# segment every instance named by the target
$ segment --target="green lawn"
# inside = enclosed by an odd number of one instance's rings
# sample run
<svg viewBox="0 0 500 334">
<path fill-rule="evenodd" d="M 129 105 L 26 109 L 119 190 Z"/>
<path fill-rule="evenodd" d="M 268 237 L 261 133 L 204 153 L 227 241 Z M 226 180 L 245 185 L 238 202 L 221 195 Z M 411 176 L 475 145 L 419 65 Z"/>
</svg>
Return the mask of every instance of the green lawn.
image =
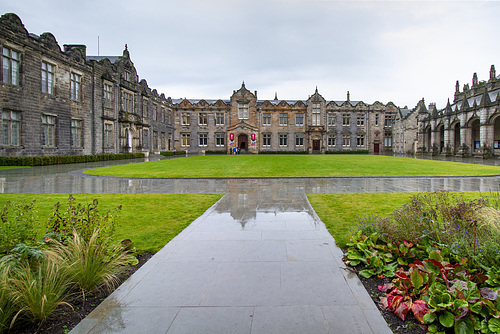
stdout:
<svg viewBox="0 0 500 334">
<path fill-rule="evenodd" d="M 357 229 L 359 218 L 364 218 L 370 215 L 383 217 L 388 215 L 408 201 L 416 193 L 330 193 L 326 194 L 306 194 L 312 206 L 318 215 L 325 224 L 330 233 L 335 239 L 338 246 L 344 249 L 349 240 L 349 236 L 355 233 Z M 463 193 L 466 197 L 475 198 L 481 196 L 488 196 L 488 194 L 477 192 L 467 192 Z"/>
<path fill-rule="evenodd" d="M 96 197 L 99 201 L 99 210 L 103 213 L 120 205 L 124 206 L 118 217 L 116 235 L 116 240 L 131 239 L 139 252 L 156 252 L 223 196 L 222 195 L 204 194 L 74 194 L 76 202 L 91 203 Z M 38 214 L 40 218 L 39 234 L 40 238 L 44 235 L 47 219 L 51 214 L 54 203 L 60 202 L 64 211 L 67 206 L 68 194 L 0 194 L 0 203 L 1 207 L 8 200 L 18 203 L 24 199 L 30 203 L 32 199 L 36 199 Z"/>
<path fill-rule="evenodd" d="M 367 176 L 436 176 L 471 175 L 495 175 L 500 174 L 500 167 L 418 159 L 369 155 L 233 155 L 227 156 L 200 156 L 107 167 L 87 171 L 88 174 L 98 175 L 132 177 L 314 177 Z"/>
</svg>

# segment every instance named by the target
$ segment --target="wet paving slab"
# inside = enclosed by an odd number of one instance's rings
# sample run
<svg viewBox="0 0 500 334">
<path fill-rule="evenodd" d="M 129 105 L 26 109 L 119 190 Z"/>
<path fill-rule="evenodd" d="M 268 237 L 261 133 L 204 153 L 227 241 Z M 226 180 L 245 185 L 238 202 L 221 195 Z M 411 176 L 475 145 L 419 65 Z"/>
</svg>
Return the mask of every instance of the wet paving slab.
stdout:
<svg viewBox="0 0 500 334">
<path fill-rule="evenodd" d="M 70 333 L 335 333 L 391 333 L 372 300 L 355 274 L 343 269 L 342 252 L 308 202 L 305 193 L 374 192 L 412 192 L 445 190 L 462 191 L 499 191 L 500 177 L 338 178 L 206 179 L 134 179 L 84 176 L 82 170 L 108 164 L 101 163 L 9 170 L 0 170 L 0 192 L 59 193 L 218 193 L 226 195 L 191 224 L 154 256 L 89 315 Z"/>
</svg>

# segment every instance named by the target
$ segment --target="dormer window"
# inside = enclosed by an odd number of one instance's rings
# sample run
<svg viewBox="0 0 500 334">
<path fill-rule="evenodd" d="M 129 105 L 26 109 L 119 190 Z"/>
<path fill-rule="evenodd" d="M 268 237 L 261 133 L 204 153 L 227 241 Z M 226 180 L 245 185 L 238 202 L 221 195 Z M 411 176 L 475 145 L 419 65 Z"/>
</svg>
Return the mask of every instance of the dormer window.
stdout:
<svg viewBox="0 0 500 334">
<path fill-rule="evenodd" d="M 123 77 L 125 81 L 130 81 L 130 72 L 126 71 L 123 73 Z"/>
</svg>

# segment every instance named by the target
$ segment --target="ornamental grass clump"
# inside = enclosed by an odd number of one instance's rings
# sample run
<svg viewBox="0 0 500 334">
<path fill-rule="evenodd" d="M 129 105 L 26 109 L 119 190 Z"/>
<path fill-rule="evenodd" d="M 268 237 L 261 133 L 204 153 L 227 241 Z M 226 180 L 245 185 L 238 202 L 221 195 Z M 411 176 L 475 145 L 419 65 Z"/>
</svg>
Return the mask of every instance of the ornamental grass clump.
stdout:
<svg viewBox="0 0 500 334">
<path fill-rule="evenodd" d="M 70 287 L 67 273 L 55 258 L 47 253 L 35 268 L 27 262 L 22 263 L 14 267 L 8 268 L 7 291 L 15 306 L 18 310 L 13 321 L 19 316 L 25 317 L 31 321 L 36 322 L 41 322 L 46 320 L 54 311 L 58 306 L 64 304 L 69 305 L 65 302 L 70 292 Z"/>
<path fill-rule="evenodd" d="M 11 326 L 12 320 L 16 312 L 18 311 L 15 306 L 11 297 L 8 292 L 8 282 L 7 269 L 4 265 L 0 270 L 0 333 L 7 331 Z"/>
<path fill-rule="evenodd" d="M 66 245 L 56 240 L 48 252 L 51 256 L 57 260 L 68 274 L 69 280 L 85 293 L 93 290 L 97 287 L 102 284 L 110 290 L 118 281 L 117 276 L 125 267 L 130 261 L 130 256 L 118 245 L 109 245 L 110 239 L 102 239 L 99 229 L 95 229 L 88 240 L 87 240 L 74 231 L 71 239 L 66 239 Z"/>
</svg>

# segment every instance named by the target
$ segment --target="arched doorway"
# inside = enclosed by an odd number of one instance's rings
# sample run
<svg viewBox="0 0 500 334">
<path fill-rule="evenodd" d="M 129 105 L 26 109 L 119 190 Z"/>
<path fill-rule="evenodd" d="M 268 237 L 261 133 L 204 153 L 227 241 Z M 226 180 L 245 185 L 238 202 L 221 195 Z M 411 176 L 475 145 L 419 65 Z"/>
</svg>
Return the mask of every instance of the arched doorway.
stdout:
<svg viewBox="0 0 500 334">
<path fill-rule="evenodd" d="M 238 148 L 242 151 L 247 151 L 248 149 L 248 136 L 245 134 L 242 134 L 238 135 Z"/>
<path fill-rule="evenodd" d="M 472 135 L 471 137 L 472 141 L 471 145 L 472 149 L 472 151 L 476 150 L 480 148 L 480 123 L 479 119 L 476 119 L 471 122 Z"/>
<path fill-rule="evenodd" d="M 461 144 L 460 128 L 460 124 L 458 121 L 454 126 L 454 150 L 455 154 L 457 153 L 459 149 Z"/>
</svg>

